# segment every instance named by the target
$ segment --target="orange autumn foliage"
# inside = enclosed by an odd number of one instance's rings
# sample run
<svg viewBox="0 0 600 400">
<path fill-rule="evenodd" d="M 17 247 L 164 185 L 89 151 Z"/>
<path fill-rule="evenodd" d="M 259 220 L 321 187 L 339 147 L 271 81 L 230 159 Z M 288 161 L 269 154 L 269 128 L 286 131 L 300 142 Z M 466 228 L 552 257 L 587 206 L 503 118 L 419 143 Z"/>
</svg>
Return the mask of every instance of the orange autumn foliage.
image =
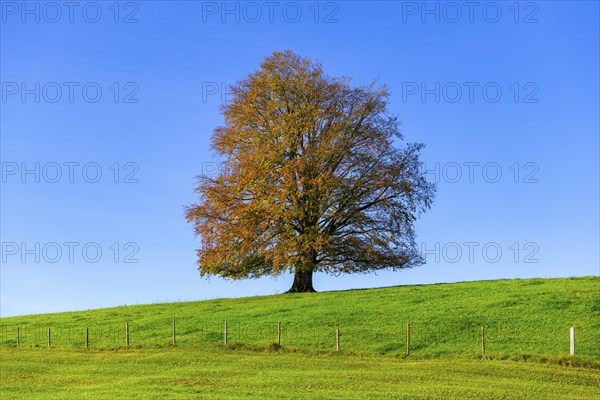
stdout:
<svg viewBox="0 0 600 400">
<path fill-rule="evenodd" d="M 405 144 L 399 131 L 397 118 L 388 112 L 389 93 L 386 87 L 367 86 L 351 87 L 349 79 L 326 76 L 320 64 L 287 51 L 275 53 L 264 60 L 259 69 L 231 87 L 232 101 L 222 107 L 224 125 L 215 129 L 210 146 L 221 158 L 225 167 L 217 176 L 201 176 L 196 190 L 200 200 L 186 208 L 186 219 L 194 225 L 201 242 L 197 255 L 201 274 L 237 279 L 294 272 L 297 278 L 291 291 L 312 291 L 312 272 L 320 271 L 335 274 L 412 267 L 422 262 L 415 245 L 413 224 L 419 214 L 431 206 L 436 186 L 426 181 L 419 158 L 423 144 Z"/>
</svg>

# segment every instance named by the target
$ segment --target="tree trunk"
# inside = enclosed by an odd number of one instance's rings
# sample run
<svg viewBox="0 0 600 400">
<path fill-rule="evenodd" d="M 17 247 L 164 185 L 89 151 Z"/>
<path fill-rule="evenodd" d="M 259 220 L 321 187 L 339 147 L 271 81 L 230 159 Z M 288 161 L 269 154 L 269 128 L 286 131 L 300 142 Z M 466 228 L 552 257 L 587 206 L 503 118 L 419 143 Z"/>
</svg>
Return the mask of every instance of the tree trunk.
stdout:
<svg viewBox="0 0 600 400">
<path fill-rule="evenodd" d="M 296 270 L 295 275 L 292 287 L 289 289 L 287 293 L 299 293 L 312 292 L 316 292 L 313 287 L 313 283 L 312 281 L 313 275 L 313 271 L 300 271 Z"/>
</svg>

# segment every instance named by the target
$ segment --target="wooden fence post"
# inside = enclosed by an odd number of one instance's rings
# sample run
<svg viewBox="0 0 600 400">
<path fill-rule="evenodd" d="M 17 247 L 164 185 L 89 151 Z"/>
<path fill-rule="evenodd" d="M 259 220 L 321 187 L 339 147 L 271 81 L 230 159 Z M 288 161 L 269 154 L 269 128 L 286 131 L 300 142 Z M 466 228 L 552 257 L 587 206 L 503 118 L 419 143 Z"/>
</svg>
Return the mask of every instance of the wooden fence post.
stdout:
<svg viewBox="0 0 600 400">
<path fill-rule="evenodd" d="M 570 330 L 570 356 L 574 357 L 575 355 L 575 342 L 574 327 L 571 327 Z"/>
<path fill-rule="evenodd" d="M 177 319 L 173 318 L 172 326 L 173 334 L 173 346 L 177 345 L 176 344 L 176 320 Z"/>
<path fill-rule="evenodd" d="M 278 346 L 281 346 L 281 326 L 280 321 L 278 321 L 277 328 L 277 342 Z"/>
<path fill-rule="evenodd" d="M 228 341 L 228 321 L 225 321 L 224 326 L 224 344 L 227 345 Z"/>
<path fill-rule="evenodd" d="M 125 328 L 125 337 L 126 347 L 129 347 L 130 340 L 129 339 L 129 327 L 127 322 L 126 321 Z"/>
<path fill-rule="evenodd" d="M 410 322 L 407 322 L 406 325 L 406 355 L 409 356 L 410 354 L 410 338 L 411 340 L 410 331 Z"/>
<path fill-rule="evenodd" d="M 484 326 L 482 326 L 481 329 L 481 346 L 482 356 L 485 356 L 485 335 Z"/>
<path fill-rule="evenodd" d="M 89 348 L 89 329 L 90 328 L 86 327 L 85 334 L 85 345 L 86 349 Z"/>
<path fill-rule="evenodd" d="M 340 334 L 339 329 L 336 329 L 336 351 L 340 351 Z"/>
<path fill-rule="evenodd" d="M 48 328 L 47 333 L 47 346 L 50 347 L 51 347 L 51 328 Z"/>
</svg>

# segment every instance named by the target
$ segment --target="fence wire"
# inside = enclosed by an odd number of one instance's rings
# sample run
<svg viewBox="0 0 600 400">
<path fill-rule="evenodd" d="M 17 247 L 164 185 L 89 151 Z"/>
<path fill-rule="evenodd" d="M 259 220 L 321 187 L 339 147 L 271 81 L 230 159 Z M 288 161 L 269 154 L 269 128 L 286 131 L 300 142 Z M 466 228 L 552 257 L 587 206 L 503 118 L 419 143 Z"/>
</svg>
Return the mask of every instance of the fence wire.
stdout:
<svg viewBox="0 0 600 400">
<path fill-rule="evenodd" d="M 335 321 L 294 322 L 286 321 L 253 322 L 229 320 L 225 330 L 225 321 L 201 320 L 196 316 L 181 316 L 174 318 L 161 318 L 145 321 L 119 321 L 101 322 L 84 325 L 75 323 L 71 324 L 43 323 L 0 324 L 0 344 L 12 346 L 34 346 L 81 347 L 86 346 L 86 328 L 88 348 L 97 349 L 122 348 L 127 346 L 127 327 L 130 347 L 157 347 L 174 346 L 201 348 L 207 346 L 234 344 L 262 347 L 280 343 L 283 347 L 328 350 L 336 350 L 336 329 L 339 333 L 341 350 L 374 352 L 384 354 L 403 354 L 409 350 L 411 354 L 433 354 L 482 353 L 482 327 L 484 328 L 485 354 L 550 354 L 563 355 L 569 352 L 569 327 L 574 326 L 576 339 L 576 355 L 600 358 L 600 351 L 597 345 L 599 337 L 597 329 L 581 324 L 561 325 L 538 332 L 536 327 L 522 323 L 463 321 L 433 322 L 429 320 L 410 320 L 410 343 L 407 347 L 407 322 L 389 322 L 380 324 L 344 327 Z"/>
</svg>

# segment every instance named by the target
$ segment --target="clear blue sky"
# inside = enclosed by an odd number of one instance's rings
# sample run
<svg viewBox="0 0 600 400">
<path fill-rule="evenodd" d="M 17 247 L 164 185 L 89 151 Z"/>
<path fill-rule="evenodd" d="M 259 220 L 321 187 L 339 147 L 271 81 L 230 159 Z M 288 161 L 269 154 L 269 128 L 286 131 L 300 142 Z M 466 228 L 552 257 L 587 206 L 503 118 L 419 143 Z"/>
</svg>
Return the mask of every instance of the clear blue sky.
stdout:
<svg viewBox="0 0 600 400">
<path fill-rule="evenodd" d="M 418 240 L 427 254 L 427 264 L 409 271 L 336 277 L 316 275 L 315 289 L 323 290 L 505 278 L 599 275 L 599 2 L 586 1 L 494 2 L 482 2 L 470 9 L 462 3 L 404 2 L 303 2 L 252 3 L 192 2 L 139 1 L 135 3 L 81 2 L 72 9 L 60 2 L 52 3 L 1 2 L 1 148 L 2 170 L 1 213 L 1 316 L 84 309 L 117 305 L 279 293 L 289 289 L 291 276 L 232 282 L 219 279 L 201 280 L 195 264 L 196 237 L 183 217 L 183 206 L 194 201 L 194 178 L 212 158 L 208 149 L 211 130 L 222 122 L 218 106 L 227 98 L 220 88 L 257 69 L 260 61 L 274 51 L 288 49 L 321 61 L 328 74 L 350 76 L 358 85 L 376 79 L 392 90 L 391 111 L 400 115 L 406 140 L 427 143 L 423 156 L 431 179 L 440 181 L 435 205 L 418 223 Z"/>
</svg>

